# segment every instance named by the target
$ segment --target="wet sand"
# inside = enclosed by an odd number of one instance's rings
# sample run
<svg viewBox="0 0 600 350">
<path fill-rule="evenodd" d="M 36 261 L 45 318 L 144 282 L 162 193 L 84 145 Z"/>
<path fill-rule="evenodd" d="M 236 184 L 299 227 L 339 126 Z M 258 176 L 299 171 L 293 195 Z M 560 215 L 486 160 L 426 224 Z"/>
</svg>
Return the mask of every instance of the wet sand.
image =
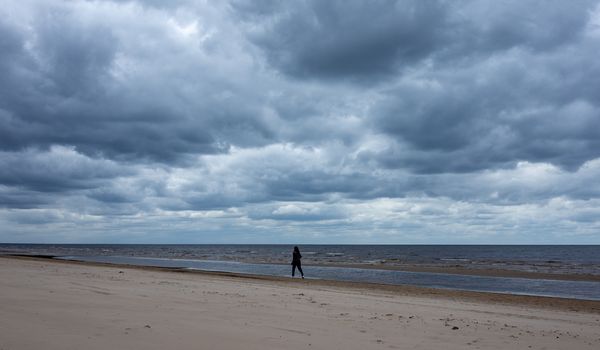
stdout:
<svg viewBox="0 0 600 350">
<path fill-rule="evenodd" d="M 402 286 L 389 286 L 355 283 L 319 281 L 212 273 L 181 273 L 155 268 L 136 268 L 38 259 L 1 257 L 0 262 L 0 349 L 104 349 L 108 348 L 147 349 L 177 348 L 182 349 L 432 349 L 596 349 L 600 347 L 600 302 L 564 299 L 439 290 Z"/>
</svg>

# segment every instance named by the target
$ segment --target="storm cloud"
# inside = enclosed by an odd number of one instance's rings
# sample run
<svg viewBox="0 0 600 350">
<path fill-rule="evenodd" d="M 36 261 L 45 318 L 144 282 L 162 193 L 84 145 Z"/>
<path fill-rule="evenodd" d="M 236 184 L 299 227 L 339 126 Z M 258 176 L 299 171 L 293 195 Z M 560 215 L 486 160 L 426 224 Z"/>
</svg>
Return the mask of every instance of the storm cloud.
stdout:
<svg viewBox="0 0 600 350">
<path fill-rule="evenodd" d="M 234 1 L 203 3 L 191 1 L 25 1 L 5 3 L 0 11 L 0 242 L 170 242 L 479 243 L 600 243 L 600 107 L 600 3 L 596 1 L 302 1 Z"/>
</svg>

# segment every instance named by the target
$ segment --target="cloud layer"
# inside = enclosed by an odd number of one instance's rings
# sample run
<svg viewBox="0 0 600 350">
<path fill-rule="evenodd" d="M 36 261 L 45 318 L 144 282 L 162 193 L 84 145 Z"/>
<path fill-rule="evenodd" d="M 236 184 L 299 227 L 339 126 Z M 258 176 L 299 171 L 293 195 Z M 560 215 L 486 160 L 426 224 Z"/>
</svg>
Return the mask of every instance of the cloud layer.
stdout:
<svg viewBox="0 0 600 350">
<path fill-rule="evenodd" d="M 0 6 L 0 177 L 0 242 L 235 242 L 417 243 L 600 243 L 600 81 L 600 62 L 600 3 L 596 1 L 491 1 L 237 1 L 201 4 L 183 0 L 166 3 L 158 1 L 23 1 Z"/>
</svg>

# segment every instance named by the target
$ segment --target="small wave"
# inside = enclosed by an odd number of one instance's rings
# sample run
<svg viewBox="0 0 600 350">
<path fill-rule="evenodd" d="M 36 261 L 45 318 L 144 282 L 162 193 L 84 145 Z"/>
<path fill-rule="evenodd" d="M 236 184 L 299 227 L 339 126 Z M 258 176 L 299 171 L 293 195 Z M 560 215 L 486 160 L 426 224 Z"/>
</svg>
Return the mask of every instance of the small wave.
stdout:
<svg viewBox="0 0 600 350">
<path fill-rule="evenodd" d="M 369 264 L 383 264 L 387 261 L 385 260 L 365 260 L 364 263 Z"/>
<path fill-rule="evenodd" d="M 331 257 L 344 256 L 344 254 L 343 253 L 333 252 L 330 252 L 326 253 L 326 255 Z"/>
<path fill-rule="evenodd" d="M 472 261 L 470 259 L 462 258 L 440 258 L 439 260 L 443 261 L 458 262 L 468 262 Z"/>
</svg>

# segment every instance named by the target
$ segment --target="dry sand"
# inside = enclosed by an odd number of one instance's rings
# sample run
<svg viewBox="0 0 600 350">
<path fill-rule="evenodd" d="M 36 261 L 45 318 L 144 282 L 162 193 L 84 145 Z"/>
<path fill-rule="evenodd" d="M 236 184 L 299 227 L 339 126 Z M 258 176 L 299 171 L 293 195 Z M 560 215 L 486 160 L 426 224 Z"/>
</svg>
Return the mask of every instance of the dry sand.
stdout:
<svg viewBox="0 0 600 350">
<path fill-rule="evenodd" d="M 0 350 L 29 349 L 348 349 L 600 349 L 600 302 L 585 302 L 562 299 L 508 296 L 490 294 L 437 291 L 408 287 L 389 287 L 327 282 L 241 277 L 213 274 L 168 272 L 163 270 L 115 267 L 45 260 L 11 258 L 3 257 L 0 261 Z"/>
</svg>

